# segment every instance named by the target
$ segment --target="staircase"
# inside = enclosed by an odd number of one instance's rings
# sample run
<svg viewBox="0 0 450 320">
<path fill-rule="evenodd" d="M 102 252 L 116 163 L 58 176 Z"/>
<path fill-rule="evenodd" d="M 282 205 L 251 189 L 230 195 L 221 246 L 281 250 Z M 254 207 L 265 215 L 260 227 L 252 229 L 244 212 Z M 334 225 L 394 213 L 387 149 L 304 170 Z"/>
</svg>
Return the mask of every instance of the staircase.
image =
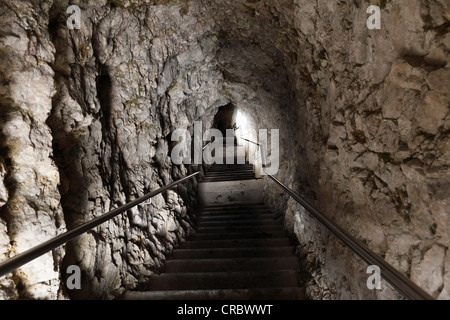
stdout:
<svg viewBox="0 0 450 320">
<path fill-rule="evenodd" d="M 242 165 L 213 165 L 199 185 L 199 199 L 202 204 L 196 227 L 196 234 L 174 251 L 172 257 L 166 262 L 164 272 L 159 275 L 152 275 L 146 292 L 127 292 L 122 298 L 132 300 L 298 300 L 304 298 L 304 292 L 298 285 L 299 264 L 298 259 L 294 254 L 295 248 L 285 235 L 280 221 L 276 220 L 274 215 L 263 202 L 261 181 L 255 178 L 252 165 L 244 164 Z"/>
</svg>

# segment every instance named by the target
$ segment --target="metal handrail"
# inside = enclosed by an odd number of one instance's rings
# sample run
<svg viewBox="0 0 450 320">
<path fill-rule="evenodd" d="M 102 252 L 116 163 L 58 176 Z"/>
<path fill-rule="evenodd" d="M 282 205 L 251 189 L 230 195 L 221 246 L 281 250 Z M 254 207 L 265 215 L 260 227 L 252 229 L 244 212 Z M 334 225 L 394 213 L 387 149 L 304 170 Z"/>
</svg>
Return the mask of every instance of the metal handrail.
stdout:
<svg viewBox="0 0 450 320">
<path fill-rule="evenodd" d="M 400 272 L 378 255 L 372 251 L 360 241 L 355 238 L 341 227 L 326 217 L 304 198 L 296 194 L 293 190 L 286 186 L 274 177 L 271 175 L 267 175 L 273 180 L 293 198 L 307 210 L 341 240 L 345 244 L 370 265 L 377 265 L 382 271 L 380 275 L 407 298 L 415 300 L 434 300 L 434 298 Z"/>
<path fill-rule="evenodd" d="M 55 237 L 41 244 L 29 249 L 28 250 L 0 263 L 0 277 L 18 268 L 27 263 L 52 250 L 70 241 L 84 233 L 117 216 L 145 201 L 173 187 L 198 175 L 201 172 L 199 171 L 150 193 L 109 212 L 93 219 L 73 229 Z"/>
<path fill-rule="evenodd" d="M 245 138 L 241 136 L 241 140 L 242 139 L 248 142 L 252 143 L 256 145 L 261 146 L 261 144 L 250 140 Z"/>
</svg>

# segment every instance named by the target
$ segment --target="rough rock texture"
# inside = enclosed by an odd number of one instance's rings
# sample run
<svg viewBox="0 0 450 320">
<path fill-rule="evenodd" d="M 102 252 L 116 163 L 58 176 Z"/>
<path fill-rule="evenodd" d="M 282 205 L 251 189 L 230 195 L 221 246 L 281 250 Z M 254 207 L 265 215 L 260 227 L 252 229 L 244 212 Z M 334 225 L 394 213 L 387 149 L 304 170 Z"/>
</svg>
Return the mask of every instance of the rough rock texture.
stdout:
<svg viewBox="0 0 450 320">
<path fill-rule="evenodd" d="M 326 214 L 433 295 L 444 300 L 450 298 L 449 211 L 450 207 L 449 138 L 449 2 L 444 0 L 339 1 L 273 0 L 249 1 L 240 0 L 74 1 L 81 9 L 81 29 L 69 30 L 66 25 L 68 1 L 5 1 L 1 2 L 0 65 L 1 130 L 0 137 L 0 261 L 185 175 L 196 168 L 173 165 L 169 156 L 174 143 L 169 136 L 176 129 L 186 128 L 192 132 L 193 121 L 202 121 L 205 129 L 210 127 L 218 108 L 232 102 L 246 118 L 249 129 L 280 129 L 281 165 L 277 178 L 315 203 Z M 147 276 L 158 271 L 174 246 L 193 229 L 195 180 L 157 197 L 53 252 L 0 279 L 0 298 L 98 298 L 109 299 L 145 283 Z M 284 217 L 286 228 L 298 239 L 308 296 L 313 299 L 399 298 L 384 282 L 382 291 L 368 291 L 366 265 L 269 180 L 265 178 L 267 201 Z M 65 290 L 66 268 L 73 263 L 82 268 L 82 290 Z M 381 5 L 382 30 L 367 30 L 367 8 L 371 4 Z"/>
<path fill-rule="evenodd" d="M 55 157 L 60 169 L 62 203 L 67 224 L 71 227 L 187 175 L 188 171 L 185 167 L 173 167 L 169 157 L 171 148 L 170 133 L 175 129 L 186 128 L 205 114 L 205 109 L 220 105 L 224 101 L 217 92 L 216 73 L 206 72 L 215 48 L 208 43 L 214 40 L 202 29 L 195 29 L 197 22 L 192 16 L 181 16 L 179 7 L 165 6 L 126 9 L 102 3 L 95 6 L 83 7 L 82 29 L 71 31 L 59 23 L 61 8 L 54 6 L 52 13 L 55 25 L 53 37 L 56 50 L 55 70 L 58 87 L 53 102 L 53 112 L 48 122 L 54 133 Z M 194 198 L 188 185 L 175 192 L 169 192 L 152 199 L 151 203 L 133 209 L 127 214 L 100 226 L 96 232 L 89 233 L 70 244 L 65 264 L 78 264 L 84 271 L 82 287 L 89 291 L 88 298 L 111 298 L 144 282 L 147 277 L 160 269 L 165 258 L 179 241 L 191 231 L 191 215 L 187 215 L 187 206 Z M 87 297 L 84 289 L 80 294 L 70 293 L 72 297 Z"/>
</svg>

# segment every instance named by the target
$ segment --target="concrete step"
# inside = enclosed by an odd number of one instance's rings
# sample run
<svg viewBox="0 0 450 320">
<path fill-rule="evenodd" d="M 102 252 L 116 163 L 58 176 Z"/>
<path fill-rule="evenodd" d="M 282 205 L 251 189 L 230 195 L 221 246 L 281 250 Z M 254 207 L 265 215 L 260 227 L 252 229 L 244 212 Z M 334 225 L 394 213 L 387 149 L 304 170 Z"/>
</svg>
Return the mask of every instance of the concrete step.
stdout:
<svg viewBox="0 0 450 320">
<path fill-rule="evenodd" d="M 252 175 L 234 175 L 232 176 L 206 176 L 199 182 L 217 182 L 230 181 L 249 180 L 256 180 L 256 177 Z"/>
<path fill-rule="evenodd" d="M 198 233 L 193 236 L 191 240 L 195 241 L 216 240 L 225 240 L 248 239 L 262 239 L 277 238 L 281 238 L 285 236 L 284 232 L 280 228 L 275 232 L 248 232 L 236 233 L 238 232 L 230 233 Z"/>
<path fill-rule="evenodd" d="M 212 171 L 231 170 L 237 171 L 244 170 L 253 170 L 253 164 L 213 164 L 208 170 L 208 172 Z"/>
<path fill-rule="evenodd" d="M 261 288 L 298 287 L 298 271 L 294 270 L 276 270 L 274 271 L 256 271 L 234 272 L 215 272 L 193 273 L 165 273 L 158 275 L 150 275 L 150 281 L 151 287 L 149 291 L 174 290 L 194 290 L 217 289 L 238 289 Z"/>
<path fill-rule="evenodd" d="M 264 198 L 263 195 L 263 187 L 261 179 L 253 179 L 249 180 L 226 181 L 220 182 L 200 182 L 198 185 L 198 194 L 200 205 L 223 204 L 221 205 L 230 204 L 258 204 L 263 203 Z"/>
<path fill-rule="evenodd" d="M 204 218 L 209 217 L 213 218 L 215 217 L 226 216 L 230 217 L 235 216 L 242 216 L 246 215 L 250 216 L 252 215 L 256 216 L 261 215 L 271 215 L 275 217 L 274 213 L 268 210 L 244 210 L 240 211 L 225 211 L 221 212 L 221 211 L 216 212 L 206 211 L 208 212 L 202 211 L 201 210 L 197 217 L 200 218 Z"/>
<path fill-rule="evenodd" d="M 227 272 L 277 270 L 298 270 L 298 259 L 293 256 L 291 257 L 286 257 L 282 258 L 278 257 L 260 258 L 248 258 L 226 259 L 218 259 L 174 260 L 167 261 L 165 265 L 165 273 L 180 273 L 203 272 Z"/>
<path fill-rule="evenodd" d="M 253 180 L 257 180 L 255 177 L 251 176 L 235 176 L 233 177 L 222 177 L 224 178 L 218 177 L 206 177 L 200 181 L 202 182 L 200 183 L 217 182 L 225 182 L 242 181 Z"/>
<path fill-rule="evenodd" d="M 127 300 L 199 300 L 304 300 L 305 296 L 304 289 L 296 287 L 287 287 L 283 288 L 262 288 L 222 290 L 183 290 L 161 291 L 156 291 L 138 292 L 128 291 L 120 299 Z"/>
<path fill-rule="evenodd" d="M 186 241 L 181 243 L 180 249 L 187 249 L 226 248 L 251 247 L 273 247 L 288 246 L 291 244 L 287 238 L 270 238 L 268 239 L 243 239 L 221 240 L 199 241 Z"/>
<path fill-rule="evenodd" d="M 200 209 L 206 211 L 224 211 L 222 210 L 229 211 L 241 210 L 258 209 L 262 209 L 269 210 L 269 209 L 266 204 L 262 203 L 244 204 L 246 203 L 240 204 L 241 203 L 233 204 L 234 203 L 226 204 L 227 205 L 223 204 L 218 203 L 220 204 L 213 204 L 201 206 Z"/>
<path fill-rule="evenodd" d="M 243 170 L 239 171 L 233 170 L 219 170 L 217 171 L 209 171 L 205 172 L 205 176 L 225 176 L 244 175 L 252 175 L 254 176 L 255 174 L 253 170 Z"/>
<path fill-rule="evenodd" d="M 245 214 L 241 214 L 229 215 L 225 214 L 221 215 L 200 215 L 197 220 L 198 222 L 211 221 L 233 221 L 254 220 L 259 220 L 259 219 L 263 220 L 274 219 L 275 215 L 271 213 L 260 214 L 256 213 L 252 214 L 253 213 L 247 213 Z"/>
<path fill-rule="evenodd" d="M 242 205 L 238 205 L 234 206 L 231 204 L 226 205 L 222 204 L 218 204 L 215 206 L 203 206 L 198 209 L 202 212 L 216 213 L 229 212 L 237 212 L 258 211 L 270 211 L 270 209 L 264 205 L 254 204 Z"/>
<path fill-rule="evenodd" d="M 205 172 L 205 174 L 211 174 L 230 173 L 230 172 L 237 173 L 254 173 L 254 171 L 253 167 L 248 167 L 250 168 L 243 168 L 239 169 L 231 168 L 222 168 L 210 169 Z"/>
<path fill-rule="evenodd" d="M 293 246 L 278 246 L 276 247 L 252 247 L 230 248 L 218 248 L 196 249 L 174 249 L 172 255 L 172 259 L 218 259 L 241 258 L 264 257 L 286 257 L 294 255 L 295 247 Z"/>
<path fill-rule="evenodd" d="M 222 227 L 243 226 L 252 226 L 273 225 L 277 225 L 281 224 L 277 221 L 273 219 L 260 219 L 256 220 L 252 220 L 232 221 L 202 221 L 197 224 L 198 227 Z"/>
<path fill-rule="evenodd" d="M 207 183 L 220 182 L 224 182 L 243 181 L 247 181 L 256 180 L 256 178 L 254 177 L 248 177 L 238 176 L 238 177 L 220 178 L 205 178 L 200 182 L 203 183 Z"/>
<path fill-rule="evenodd" d="M 281 225 L 265 225 L 261 226 L 242 226 L 220 227 L 198 227 L 196 230 L 197 234 L 212 233 L 243 233 L 266 232 L 277 232 L 283 230 Z"/>
<path fill-rule="evenodd" d="M 240 174 L 254 174 L 254 173 L 253 169 L 236 170 L 226 169 L 224 170 L 208 171 L 207 170 L 206 175 L 213 175 L 217 176 L 221 175 Z"/>
<path fill-rule="evenodd" d="M 255 175 L 253 174 L 239 174 L 226 173 L 218 175 L 216 174 L 208 174 L 204 176 L 204 180 L 207 179 L 236 179 L 240 178 L 245 179 L 249 179 L 251 178 L 256 179 Z"/>
</svg>

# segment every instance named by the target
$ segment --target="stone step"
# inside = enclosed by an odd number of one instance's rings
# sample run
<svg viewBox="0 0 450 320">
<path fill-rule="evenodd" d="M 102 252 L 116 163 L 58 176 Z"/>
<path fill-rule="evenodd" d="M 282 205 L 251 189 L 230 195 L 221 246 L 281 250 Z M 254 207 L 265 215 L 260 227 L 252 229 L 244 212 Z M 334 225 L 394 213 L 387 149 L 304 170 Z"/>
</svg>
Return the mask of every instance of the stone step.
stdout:
<svg viewBox="0 0 450 320">
<path fill-rule="evenodd" d="M 200 224 L 200 222 L 213 221 L 235 221 L 256 220 L 267 220 L 274 219 L 275 215 L 271 213 L 263 214 L 256 213 L 252 214 L 253 213 L 248 213 L 246 214 L 240 214 L 230 215 L 226 214 L 220 215 L 207 215 L 199 216 L 197 220 Z"/>
<path fill-rule="evenodd" d="M 229 172 L 238 173 L 245 172 L 249 172 L 253 173 L 254 171 L 254 170 L 253 166 L 249 167 L 245 167 L 241 165 L 239 165 L 243 167 L 236 168 L 236 165 L 232 165 L 231 167 L 224 166 L 223 168 L 211 168 L 205 171 L 205 173 L 212 173 Z"/>
<path fill-rule="evenodd" d="M 204 180 L 207 179 L 234 179 L 236 178 L 247 179 L 251 178 L 256 179 L 255 175 L 253 174 L 236 174 L 228 173 L 225 173 L 221 174 L 208 174 L 204 176 Z"/>
<path fill-rule="evenodd" d="M 151 275 L 149 280 L 151 285 L 150 291 L 173 290 L 194 290 L 217 289 L 238 289 L 261 288 L 298 287 L 298 271 L 294 270 L 276 270 L 274 271 L 256 271 L 234 272 L 215 272 L 193 273 L 163 273 L 159 275 Z"/>
<path fill-rule="evenodd" d="M 249 204 L 245 205 L 245 204 L 233 206 L 232 203 L 228 205 L 221 204 L 217 204 L 216 206 L 201 207 L 198 209 L 202 212 L 209 212 L 213 213 L 215 212 L 219 213 L 226 212 L 236 212 L 257 211 L 270 211 L 270 209 L 265 206 L 262 206 L 258 204 Z"/>
<path fill-rule="evenodd" d="M 254 176 L 254 172 L 251 170 L 234 171 L 228 170 L 224 170 L 220 171 L 209 171 L 205 173 L 205 176 L 226 176 L 245 175 L 250 175 Z"/>
<path fill-rule="evenodd" d="M 164 273 L 180 273 L 203 272 L 227 272 L 277 270 L 298 270 L 298 259 L 293 256 L 291 257 L 286 257 L 282 258 L 278 257 L 260 258 L 248 258 L 226 259 L 202 259 L 190 260 L 192 259 L 184 260 L 170 260 L 166 262 Z"/>
<path fill-rule="evenodd" d="M 150 291 L 142 292 L 128 291 L 120 299 L 127 300 L 182 300 L 186 301 L 193 300 L 304 300 L 305 296 L 304 289 L 296 287 L 287 287 L 283 288 L 262 288 L 222 290 L 182 290 L 160 291 Z"/>
<path fill-rule="evenodd" d="M 237 177 L 219 178 L 205 178 L 200 182 L 202 183 L 221 182 L 241 181 L 254 180 L 258 180 L 254 177 L 250 177 L 238 176 Z"/>
<path fill-rule="evenodd" d="M 254 175 L 254 173 L 253 169 L 236 170 L 230 169 L 226 169 L 222 170 L 214 170 L 206 171 L 205 174 L 206 175 L 220 176 L 221 175 L 234 175 L 245 174 Z"/>
<path fill-rule="evenodd" d="M 236 216 L 243 215 L 253 215 L 266 214 L 270 214 L 274 215 L 270 210 L 266 209 L 249 209 L 247 210 L 226 211 L 202 211 L 200 210 L 198 217 L 212 217 L 225 215 L 229 216 L 238 215 Z"/>
<path fill-rule="evenodd" d="M 219 179 L 240 179 L 245 180 L 252 179 L 256 179 L 255 175 L 251 174 L 225 174 L 221 175 L 205 175 L 202 181 L 203 182 L 204 180 Z"/>
<path fill-rule="evenodd" d="M 231 221 L 203 221 L 198 223 L 197 226 L 200 227 L 222 227 L 243 226 L 252 226 L 273 225 L 277 225 L 281 224 L 277 221 L 273 219 L 259 219 L 257 220 L 253 220 Z"/>
<path fill-rule="evenodd" d="M 206 175 L 219 175 L 236 174 L 254 174 L 254 173 L 253 169 L 233 170 L 235 169 L 225 169 L 223 170 L 214 170 L 216 171 L 211 170 L 206 172 Z"/>
<path fill-rule="evenodd" d="M 266 205 L 262 204 L 231 204 L 233 203 L 225 205 L 223 204 L 218 204 L 199 207 L 200 211 L 205 212 L 234 212 L 238 211 L 259 210 L 270 210 Z"/>
<path fill-rule="evenodd" d="M 261 179 L 251 179 L 249 180 L 239 180 L 215 182 L 205 182 L 203 181 L 198 184 L 198 198 L 201 205 L 212 205 L 242 204 L 247 204 L 247 205 L 263 203 L 264 198 L 263 191 L 263 184 Z"/>
<path fill-rule="evenodd" d="M 291 244 L 287 238 L 270 238 L 268 239 L 243 239 L 221 240 L 199 241 L 186 241 L 181 243 L 180 249 L 197 249 L 204 248 L 202 249 L 211 248 L 227 248 L 250 247 L 273 247 L 288 246 Z"/>
<path fill-rule="evenodd" d="M 246 232 L 250 233 L 257 232 L 277 232 L 283 229 L 281 225 L 265 225 L 261 226 L 242 226 L 220 227 L 200 227 L 196 229 L 197 234 L 210 233 L 242 233 Z"/>
<path fill-rule="evenodd" d="M 243 172 L 248 173 L 254 173 L 254 171 L 253 167 L 237 169 L 235 168 L 228 168 L 224 167 L 226 168 L 215 168 L 205 171 L 205 174 L 225 173 L 233 172 L 234 173 L 239 173 Z"/>
<path fill-rule="evenodd" d="M 229 248 L 186 249 L 177 249 L 173 250 L 172 259 L 218 259 L 241 258 L 264 257 L 286 257 L 294 255 L 295 247 L 293 246 L 279 246 L 275 247 L 251 247 Z"/>
<path fill-rule="evenodd" d="M 195 241 L 216 240 L 225 240 L 248 239 L 263 239 L 276 238 L 280 238 L 285 236 L 284 232 L 283 232 L 280 227 L 277 231 L 273 232 L 244 232 L 240 233 L 236 232 L 232 233 L 198 233 L 193 236 L 191 240 Z"/>
<path fill-rule="evenodd" d="M 254 171 L 253 167 L 249 167 L 251 168 L 243 168 L 239 169 L 231 168 L 224 168 L 212 169 L 205 171 L 205 174 L 212 174 L 231 173 L 229 172 L 238 173 L 254 173 Z"/>
<path fill-rule="evenodd" d="M 230 181 L 249 180 L 256 180 L 255 176 L 251 175 L 235 175 L 231 176 L 206 176 L 200 181 L 203 182 L 217 182 Z"/>
<path fill-rule="evenodd" d="M 253 164 L 213 164 L 208 170 L 208 171 L 227 170 L 233 170 L 237 171 L 242 170 L 252 170 L 253 168 Z"/>
</svg>

